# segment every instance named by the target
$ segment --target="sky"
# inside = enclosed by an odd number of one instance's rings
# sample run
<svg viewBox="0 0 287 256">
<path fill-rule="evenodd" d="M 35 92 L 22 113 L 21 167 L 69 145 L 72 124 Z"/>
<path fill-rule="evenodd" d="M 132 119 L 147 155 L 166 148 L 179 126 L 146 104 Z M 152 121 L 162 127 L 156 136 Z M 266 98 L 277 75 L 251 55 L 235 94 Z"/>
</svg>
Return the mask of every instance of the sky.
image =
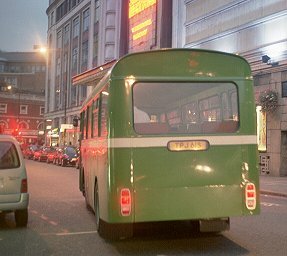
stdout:
<svg viewBox="0 0 287 256">
<path fill-rule="evenodd" d="M 0 50 L 4 51 L 13 52 L 22 52 L 33 51 L 33 45 L 47 45 L 47 38 L 48 18 L 46 14 L 46 10 L 49 5 L 49 0 L 0 0 Z"/>
</svg>

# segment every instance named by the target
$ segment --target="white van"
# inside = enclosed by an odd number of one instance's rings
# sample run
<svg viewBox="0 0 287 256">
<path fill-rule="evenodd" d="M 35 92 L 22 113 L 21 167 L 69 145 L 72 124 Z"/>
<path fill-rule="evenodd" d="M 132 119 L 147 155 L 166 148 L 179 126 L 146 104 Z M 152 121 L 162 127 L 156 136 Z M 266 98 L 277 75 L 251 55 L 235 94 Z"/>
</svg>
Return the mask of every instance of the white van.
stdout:
<svg viewBox="0 0 287 256">
<path fill-rule="evenodd" d="M 28 207 L 29 199 L 27 179 L 26 169 L 22 153 L 18 141 L 14 137 L 7 135 L 0 135 L 0 213 L 15 212 L 15 219 L 17 227 L 23 227 L 27 226 L 28 218 Z"/>
</svg>

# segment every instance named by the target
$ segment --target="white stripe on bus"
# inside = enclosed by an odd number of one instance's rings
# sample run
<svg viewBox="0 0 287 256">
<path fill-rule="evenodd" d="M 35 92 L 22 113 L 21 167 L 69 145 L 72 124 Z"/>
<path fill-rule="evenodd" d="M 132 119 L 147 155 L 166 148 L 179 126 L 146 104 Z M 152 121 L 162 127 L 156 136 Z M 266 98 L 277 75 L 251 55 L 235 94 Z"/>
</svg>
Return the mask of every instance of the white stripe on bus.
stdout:
<svg viewBox="0 0 287 256">
<path fill-rule="evenodd" d="M 169 137 L 137 138 L 111 138 L 109 141 L 109 148 L 134 148 L 157 147 L 166 147 L 169 141 L 176 141 L 199 140 L 204 140 L 208 141 L 211 146 L 214 145 L 216 146 L 221 145 L 252 145 L 257 144 L 257 135 L 241 135 L 239 136 L 199 136 L 177 137 Z"/>
</svg>

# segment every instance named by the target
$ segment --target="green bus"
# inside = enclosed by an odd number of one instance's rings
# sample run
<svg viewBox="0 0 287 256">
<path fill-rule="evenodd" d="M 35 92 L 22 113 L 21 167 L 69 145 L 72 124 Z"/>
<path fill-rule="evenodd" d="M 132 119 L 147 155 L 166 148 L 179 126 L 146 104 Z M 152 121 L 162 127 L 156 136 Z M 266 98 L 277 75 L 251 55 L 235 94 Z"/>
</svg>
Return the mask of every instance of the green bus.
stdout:
<svg viewBox="0 0 287 256">
<path fill-rule="evenodd" d="M 138 223 L 166 221 L 189 221 L 196 222 L 202 232 L 219 232 L 230 229 L 230 217 L 253 215 L 260 213 L 258 160 L 256 126 L 256 116 L 253 89 L 253 83 L 250 67 L 246 60 L 239 56 L 216 51 L 196 49 L 163 49 L 152 51 L 129 54 L 114 63 L 106 74 L 97 82 L 92 83 L 93 87 L 89 97 L 84 102 L 81 111 L 80 138 L 81 158 L 79 181 L 79 186 L 86 200 L 86 204 L 95 212 L 97 232 L 103 237 L 110 239 L 133 236 L 133 226 Z"/>
</svg>

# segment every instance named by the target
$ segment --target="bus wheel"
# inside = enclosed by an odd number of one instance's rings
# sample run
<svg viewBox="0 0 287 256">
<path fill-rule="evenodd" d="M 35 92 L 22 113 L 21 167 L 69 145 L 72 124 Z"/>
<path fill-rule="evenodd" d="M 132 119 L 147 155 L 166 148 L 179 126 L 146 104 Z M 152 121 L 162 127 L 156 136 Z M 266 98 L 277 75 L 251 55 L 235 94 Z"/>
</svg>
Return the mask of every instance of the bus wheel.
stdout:
<svg viewBox="0 0 287 256">
<path fill-rule="evenodd" d="M 94 206 L 95 211 L 96 227 L 97 231 L 101 236 L 102 230 L 103 229 L 101 224 L 100 223 L 99 201 L 98 189 L 98 185 L 96 181 L 94 193 L 94 200 L 95 208 Z"/>
<path fill-rule="evenodd" d="M 79 170 L 79 188 L 82 193 L 82 194 L 85 198 L 85 187 L 84 172 L 82 166 Z"/>
<path fill-rule="evenodd" d="M 113 239 L 112 229 L 111 225 L 108 224 L 104 222 L 104 221 L 100 219 L 100 214 L 99 199 L 98 184 L 96 181 L 95 185 L 94 196 L 94 200 L 95 208 L 94 206 L 95 212 L 96 228 L 98 233 L 102 238 L 107 239 Z"/>
</svg>

